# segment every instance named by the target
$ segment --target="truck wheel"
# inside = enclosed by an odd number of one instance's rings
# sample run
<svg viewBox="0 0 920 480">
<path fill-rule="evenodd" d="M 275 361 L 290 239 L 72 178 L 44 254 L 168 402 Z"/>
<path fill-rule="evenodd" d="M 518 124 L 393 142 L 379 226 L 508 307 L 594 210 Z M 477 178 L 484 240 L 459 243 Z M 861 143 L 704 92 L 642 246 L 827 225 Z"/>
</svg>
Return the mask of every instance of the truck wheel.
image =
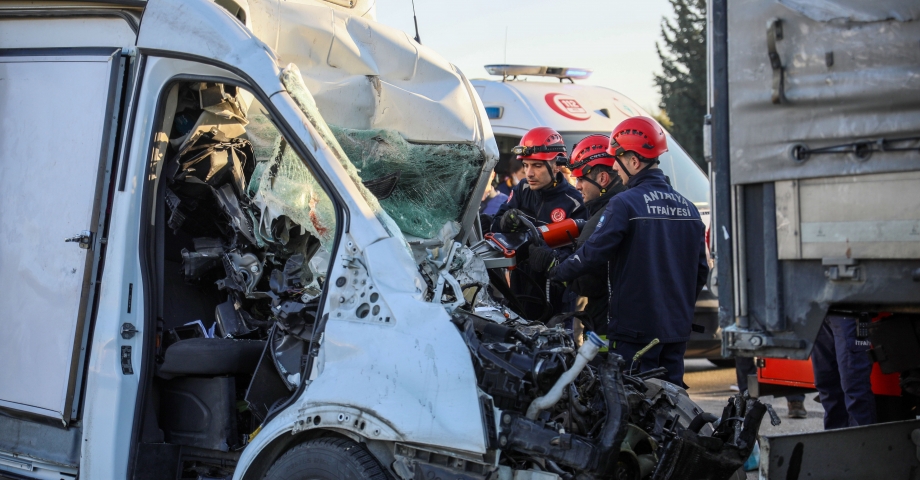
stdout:
<svg viewBox="0 0 920 480">
<path fill-rule="evenodd" d="M 289 450 L 274 463 L 264 478 L 268 480 L 384 480 L 388 478 L 375 458 L 371 456 L 366 447 L 348 439 L 325 437 L 305 442 Z"/>
</svg>

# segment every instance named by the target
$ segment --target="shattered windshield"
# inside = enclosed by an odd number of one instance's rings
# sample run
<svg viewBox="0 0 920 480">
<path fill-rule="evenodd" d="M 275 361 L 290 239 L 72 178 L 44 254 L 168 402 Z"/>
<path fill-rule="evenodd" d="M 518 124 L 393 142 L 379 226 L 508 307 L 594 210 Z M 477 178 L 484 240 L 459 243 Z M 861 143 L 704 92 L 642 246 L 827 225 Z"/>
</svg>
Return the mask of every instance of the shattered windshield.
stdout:
<svg viewBox="0 0 920 480">
<path fill-rule="evenodd" d="M 459 221 L 469 200 L 485 159 L 481 150 L 475 145 L 458 143 L 442 144 L 422 144 L 409 142 L 396 131 L 384 129 L 362 130 L 344 128 L 326 123 L 295 65 L 290 65 L 282 72 L 281 79 L 284 86 L 326 143 L 333 151 L 372 208 L 379 212 L 380 206 L 402 233 L 422 238 L 434 238 L 446 223 Z"/>
</svg>

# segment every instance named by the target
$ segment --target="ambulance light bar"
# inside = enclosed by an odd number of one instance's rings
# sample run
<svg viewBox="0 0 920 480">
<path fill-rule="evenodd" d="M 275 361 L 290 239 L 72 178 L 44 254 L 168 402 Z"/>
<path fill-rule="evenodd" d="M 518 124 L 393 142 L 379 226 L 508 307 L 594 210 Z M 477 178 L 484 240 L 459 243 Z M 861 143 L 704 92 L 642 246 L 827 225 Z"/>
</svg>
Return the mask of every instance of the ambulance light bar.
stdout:
<svg viewBox="0 0 920 480">
<path fill-rule="evenodd" d="M 531 65 L 486 65 L 485 68 L 490 75 L 502 76 L 503 78 L 521 76 L 540 76 L 574 80 L 575 79 L 587 79 L 593 72 L 591 69 L 563 67 L 533 66 Z"/>
</svg>

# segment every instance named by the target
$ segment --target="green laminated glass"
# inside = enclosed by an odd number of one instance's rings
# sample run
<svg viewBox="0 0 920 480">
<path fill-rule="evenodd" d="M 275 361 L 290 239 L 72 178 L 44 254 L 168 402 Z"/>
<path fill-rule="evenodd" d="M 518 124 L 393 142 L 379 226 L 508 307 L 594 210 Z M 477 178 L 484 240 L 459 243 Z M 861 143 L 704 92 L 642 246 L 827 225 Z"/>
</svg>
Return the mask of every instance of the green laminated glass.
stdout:
<svg viewBox="0 0 920 480">
<path fill-rule="evenodd" d="M 484 158 L 479 148 L 471 144 L 421 144 L 408 142 L 396 131 L 383 129 L 373 130 L 354 130 L 326 124 L 321 115 L 312 96 L 304 85 L 296 66 L 290 65 L 281 74 L 282 83 L 322 138 L 333 151 L 372 208 L 382 207 L 403 233 L 423 238 L 434 238 L 447 222 L 459 221 L 483 166 Z M 361 184 L 397 172 L 400 176 L 391 196 L 379 201 Z"/>
<path fill-rule="evenodd" d="M 423 238 L 434 238 L 446 222 L 459 220 L 473 185 L 478 178 L 484 157 L 476 146 L 464 144 L 415 144 L 407 142 L 399 133 L 389 130 L 352 130 L 330 126 L 339 144 L 358 169 L 362 180 L 369 181 L 398 171 L 400 177 L 392 194 L 379 202 L 404 233 Z"/>
</svg>

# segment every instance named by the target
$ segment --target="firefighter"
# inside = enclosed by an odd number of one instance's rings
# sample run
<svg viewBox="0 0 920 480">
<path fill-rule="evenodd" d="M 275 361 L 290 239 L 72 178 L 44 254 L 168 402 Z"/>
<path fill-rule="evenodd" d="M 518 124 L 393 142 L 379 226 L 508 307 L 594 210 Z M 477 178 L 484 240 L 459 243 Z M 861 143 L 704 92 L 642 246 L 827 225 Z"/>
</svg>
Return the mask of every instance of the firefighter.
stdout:
<svg viewBox="0 0 920 480">
<path fill-rule="evenodd" d="M 512 189 L 507 203 L 500 207 L 492 222 L 490 231 L 508 233 L 524 231 L 525 227 L 520 218 L 525 218 L 538 227 L 570 218 L 585 220 L 587 215 L 581 196 L 577 190 L 562 177 L 558 170 L 558 164 L 567 162 L 566 149 L 561 135 L 550 127 L 537 127 L 527 132 L 512 151 L 524 165 L 524 178 Z M 523 305 L 523 316 L 529 320 L 548 319 L 551 315 L 562 311 L 562 289 L 554 285 L 549 285 L 543 273 L 535 272 L 525 263 L 517 266 L 510 274 L 511 289 Z"/>
<path fill-rule="evenodd" d="M 609 201 L 617 194 L 627 189 L 613 169 L 614 157 L 607 152 L 609 136 L 597 134 L 588 136 L 577 143 L 573 148 L 568 167 L 575 179 L 575 187 L 581 194 L 590 217 L 581 229 L 575 244 L 576 249 L 584 244 L 594 231 Z M 607 272 L 606 265 L 597 265 L 590 272 L 579 277 L 569 284 L 569 288 L 579 297 L 576 310 L 583 311 L 588 315 L 583 319 L 584 330 L 593 331 L 604 338 L 607 328 L 607 312 L 608 296 L 606 276 Z M 552 262 L 561 259 L 561 251 L 554 251 L 545 246 L 530 245 L 530 263 L 536 271 L 546 271 Z M 576 323 L 576 334 L 581 330 Z"/>
<path fill-rule="evenodd" d="M 873 363 L 869 355 L 870 343 L 868 339 L 859 337 L 857 330 L 860 315 L 867 315 L 866 313 L 834 310 L 828 313 L 822 323 L 815 341 L 812 353 L 812 360 L 815 383 L 824 411 L 824 425 L 826 430 L 856 426 L 870 425 L 876 422 L 876 412 L 875 399 L 871 386 L 871 375 Z"/>
<path fill-rule="evenodd" d="M 625 357 L 629 369 L 634 354 L 655 339 L 660 342 L 641 357 L 637 366 L 641 372 L 661 366 L 667 369 L 666 380 L 683 386 L 683 358 L 691 331 L 695 302 L 707 278 L 709 269 L 704 241 L 704 226 L 696 207 L 668 184 L 662 171 L 657 167 L 659 156 L 667 151 L 666 139 L 662 128 L 652 119 L 640 116 L 624 120 L 613 130 L 607 152 L 615 157 L 614 169 L 627 188 L 608 202 L 593 234 L 577 251 L 563 262 L 550 268 L 548 275 L 553 280 L 569 282 L 591 271 L 599 265 L 607 264 L 609 293 L 607 337 L 610 341 L 610 351 Z"/>
</svg>

